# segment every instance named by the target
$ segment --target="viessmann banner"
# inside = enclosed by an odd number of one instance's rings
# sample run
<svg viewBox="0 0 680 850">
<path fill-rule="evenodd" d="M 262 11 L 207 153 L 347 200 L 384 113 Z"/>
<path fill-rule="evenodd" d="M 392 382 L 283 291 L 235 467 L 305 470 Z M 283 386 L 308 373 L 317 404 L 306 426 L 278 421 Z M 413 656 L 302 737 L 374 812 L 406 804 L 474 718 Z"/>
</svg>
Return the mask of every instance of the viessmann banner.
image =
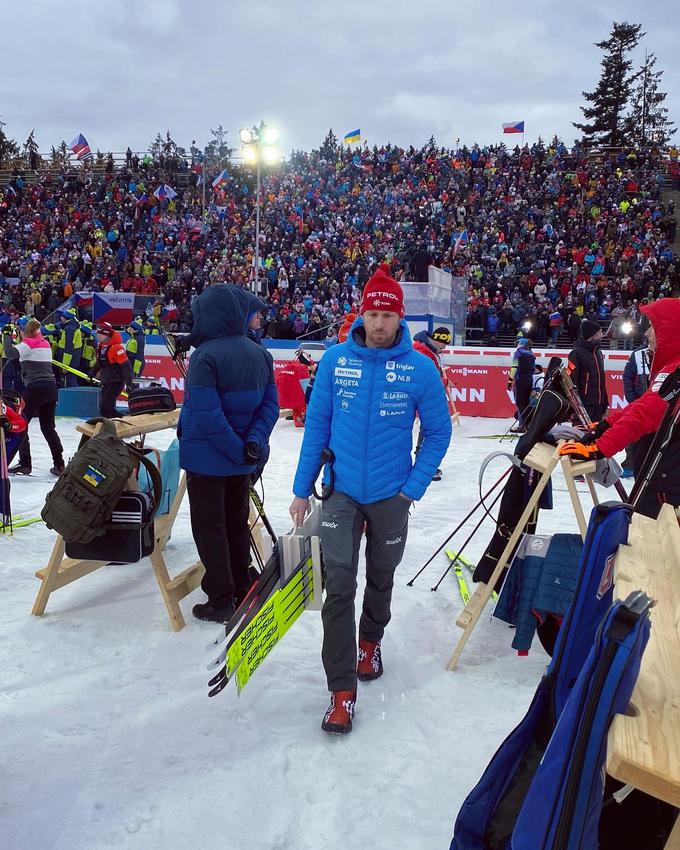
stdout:
<svg viewBox="0 0 680 850">
<path fill-rule="evenodd" d="M 458 410 L 462 415 L 504 418 L 513 416 L 515 408 L 511 393 L 507 391 L 506 386 L 513 351 L 501 349 L 485 350 L 463 348 L 447 351 L 445 355 L 448 375 L 453 387 L 453 396 Z M 184 391 L 184 381 L 163 345 L 147 345 L 145 376 L 156 378 L 173 392 L 177 402 L 181 403 Z M 617 409 L 625 406 L 622 379 L 622 372 L 629 354 L 623 352 L 606 352 L 605 357 L 606 380 L 611 406 Z M 275 370 L 282 368 L 293 356 L 293 349 L 268 346 L 273 357 Z M 539 356 L 538 362 L 545 366 L 552 355 L 562 356 L 566 365 L 568 351 L 536 351 Z"/>
</svg>

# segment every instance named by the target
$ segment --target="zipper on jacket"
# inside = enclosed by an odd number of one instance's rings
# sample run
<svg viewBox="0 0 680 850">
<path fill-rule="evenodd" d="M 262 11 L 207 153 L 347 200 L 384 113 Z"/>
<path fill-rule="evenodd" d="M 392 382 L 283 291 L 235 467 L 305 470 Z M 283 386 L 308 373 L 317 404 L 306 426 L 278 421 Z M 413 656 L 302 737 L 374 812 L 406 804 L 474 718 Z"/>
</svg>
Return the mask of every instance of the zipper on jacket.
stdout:
<svg viewBox="0 0 680 850">
<path fill-rule="evenodd" d="M 573 754 L 566 781 L 566 787 L 558 823 L 550 850 L 567 850 L 567 844 L 574 813 L 573 811 L 579 787 L 582 783 L 582 771 L 584 758 L 589 741 L 592 724 L 599 704 L 602 690 L 619 647 L 618 643 L 612 640 L 604 649 L 592 678 L 588 693 L 582 701 L 578 715 L 581 719 L 573 749 Z"/>
<path fill-rule="evenodd" d="M 601 372 L 597 355 L 597 351 L 596 353 L 595 360 L 595 364 L 597 373 L 598 383 L 598 404 L 602 404 L 602 389 Z"/>
<path fill-rule="evenodd" d="M 368 409 L 366 418 L 366 422 L 364 446 L 364 474 L 362 490 L 364 504 L 367 500 L 366 477 L 366 471 L 368 467 L 368 437 L 370 428 L 371 416 L 371 402 L 375 380 L 375 373 L 377 365 L 377 356 L 373 350 L 372 357 L 370 387 L 368 397 Z"/>
</svg>

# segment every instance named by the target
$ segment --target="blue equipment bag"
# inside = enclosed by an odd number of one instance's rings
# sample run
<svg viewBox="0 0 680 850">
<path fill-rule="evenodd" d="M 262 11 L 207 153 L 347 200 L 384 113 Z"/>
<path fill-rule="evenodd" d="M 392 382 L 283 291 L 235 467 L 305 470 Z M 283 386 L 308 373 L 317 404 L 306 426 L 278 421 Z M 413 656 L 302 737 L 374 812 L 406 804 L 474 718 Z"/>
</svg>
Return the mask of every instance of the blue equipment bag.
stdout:
<svg viewBox="0 0 680 850">
<path fill-rule="evenodd" d="M 505 740 L 490 762 L 477 785 L 469 794 L 457 816 L 450 850 L 507 850 L 518 815 L 541 759 L 575 682 L 588 656 L 598 629 L 612 603 L 613 571 L 614 557 L 619 545 L 626 543 L 632 510 L 628 504 L 617 503 L 601 503 L 593 508 L 581 559 L 578 579 L 571 606 L 559 630 L 554 653 L 546 674 L 539 684 L 527 714 Z"/>
<path fill-rule="evenodd" d="M 521 808 L 510 844 L 511 850 L 589 850 L 598 846 L 598 829 L 603 800 L 607 733 L 614 715 L 625 711 L 638 677 L 642 656 L 650 634 L 649 610 L 654 603 L 643 592 L 637 591 L 613 605 L 599 628 L 586 662 L 573 687 Z"/>
</svg>

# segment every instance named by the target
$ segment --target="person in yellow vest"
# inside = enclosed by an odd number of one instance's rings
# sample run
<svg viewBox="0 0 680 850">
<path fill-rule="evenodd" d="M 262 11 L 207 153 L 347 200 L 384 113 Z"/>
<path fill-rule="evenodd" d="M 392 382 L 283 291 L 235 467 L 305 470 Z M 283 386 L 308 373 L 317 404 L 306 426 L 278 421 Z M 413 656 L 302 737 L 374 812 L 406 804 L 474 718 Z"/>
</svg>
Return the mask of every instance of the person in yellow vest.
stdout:
<svg viewBox="0 0 680 850">
<path fill-rule="evenodd" d="M 72 369 L 80 370 L 83 345 L 83 338 L 80 323 L 77 316 L 77 310 L 69 307 L 61 316 L 61 332 L 58 339 L 55 359 L 60 363 Z M 64 382 L 65 387 L 78 387 L 77 377 L 70 372 L 66 372 Z"/>
<path fill-rule="evenodd" d="M 91 321 L 83 320 L 80 324 L 83 341 L 83 345 L 81 359 L 81 371 L 88 372 L 96 366 L 97 358 L 96 341 L 95 334 Z"/>
<path fill-rule="evenodd" d="M 145 365 L 145 339 L 144 326 L 141 317 L 136 317 L 128 326 L 127 331 L 130 337 L 126 345 L 126 352 L 132 371 L 133 378 L 138 378 L 142 376 Z"/>
</svg>

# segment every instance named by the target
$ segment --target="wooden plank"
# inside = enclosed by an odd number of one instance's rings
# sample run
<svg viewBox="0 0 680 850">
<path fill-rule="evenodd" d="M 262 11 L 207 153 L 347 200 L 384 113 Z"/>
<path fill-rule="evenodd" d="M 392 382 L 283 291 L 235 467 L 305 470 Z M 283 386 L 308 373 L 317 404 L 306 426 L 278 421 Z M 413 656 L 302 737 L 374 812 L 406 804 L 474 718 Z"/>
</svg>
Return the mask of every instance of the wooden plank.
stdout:
<svg viewBox="0 0 680 850">
<path fill-rule="evenodd" d="M 99 561 L 64 558 L 61 562 L 55 579 L 52 586 L 52 591 L 65 586 L 82 577 L 104 566 L 108 565 L 111 561 Z M 35 575 L 42 580 L 47 573 L 47 567 L 40 570 L 36 571 Z"/>
<path fill-rule="evenodd" d="M 608 737 L 607 770 L 614 777 L 675 806 L 680 806 L 680 584 L 680 531 L 673 509 L 669 506 L 663 506 L 658 522 L 634 513 L 627 545 L 619 547 L 615 563 L 615 598 L 622 599 L 634 590 L 642 590 L 657 601 L 650 613 L 651 634 L 642 662 L 639 676 L 631 699 L 632 715 L 618 715 L 613 721 Z"/>
<path fill-rule="evenodd" d="M 179 601 L 188 595 L 200 585 L 205 569 L 200 561 L 184 570 L 168 582 L 166 589 L 169 597 L 175 601 Z"/>
<path fill-rule="evenodd" d="M 32 615 L 39 616 L 43 614 L 57 578 L 58 570 L 64 555 L 65 545 L 62 535 L 58 535 L 56 540 L 36 597 L 32 610 Z"/>
<path fill-rule="evenodd" d="M 180 409 L 156 413 L 144 414 L 136 416 L 127 416 L 110 420 L 115 425 L 117 434 L 120 438 L 124 439 L 170 428 L 175 428 L 179 420 Z M 96 427 L 84 422 L 76 425 L 76 430 L 88 436 L 93 436 Z"/>
</svg>

